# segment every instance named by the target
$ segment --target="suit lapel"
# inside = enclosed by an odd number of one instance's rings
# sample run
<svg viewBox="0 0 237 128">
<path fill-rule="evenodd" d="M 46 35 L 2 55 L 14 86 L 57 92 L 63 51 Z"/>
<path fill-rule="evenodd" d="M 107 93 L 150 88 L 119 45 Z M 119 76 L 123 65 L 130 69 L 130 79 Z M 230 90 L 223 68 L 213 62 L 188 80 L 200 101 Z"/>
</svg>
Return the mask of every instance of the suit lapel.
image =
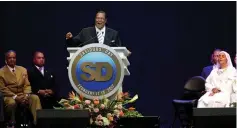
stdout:
<svg viewBox="0 0 237 128">
<path fill-rule="evenodd" d="M 21 82 L 19 81 L 23 79 L 20 79 L 24 76 L 23 75 L 20 71 L 20 70 L 16 65 L 15 69 L 15 73 L 17 81 L 17 82 Z"/>
<path fill-rule="evenodd" d="M 104 44 L 106 44 L 110 46 L 111 45 L 111 41 L 112 37 L 111 33 L 107 27 L 106 27 L 104 40 Z"/>
<path fill-rule="evenodd" d="M 46 79 L 48 75 L 49 75 L 47 70 L 44 68 L 44 76 Z"/>
<path fill-rule="evenodd" d="M 94 27 L 91 29 L 91 35 L 93 36 L 89 38 L 94 38 L 92 43 L 98 43 L 98 38 L 96 33 L 96 30 L 95 27 Z M 94 37 L 95 37 L 95 38 Z"/>
<path fill-rule="evenodd" d="M 102 43 L 107 44 L 109 44 L 109 40 L 108 39 L 109 35 L 107 27 L 106 27 L 105 31 L 104 42 Z"/>
<path fill-rule="evenodd" d="M 44 76 L 35 65 L 34 67 L 34 72 L 38 75 L 42 77 L 44 77 Z"/>
</svg>

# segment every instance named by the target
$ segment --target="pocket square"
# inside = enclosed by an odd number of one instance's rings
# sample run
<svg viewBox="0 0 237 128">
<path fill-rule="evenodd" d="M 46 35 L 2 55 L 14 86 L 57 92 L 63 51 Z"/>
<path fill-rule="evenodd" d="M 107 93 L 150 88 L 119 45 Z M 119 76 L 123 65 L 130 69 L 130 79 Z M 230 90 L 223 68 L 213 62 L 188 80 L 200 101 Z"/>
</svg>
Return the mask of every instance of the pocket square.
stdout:
<svg viewBox="0 0 237 128">
<path fill-rule="evenodd" d="M 115 42 L 115 40 L 112 40 L 111 43 Z"/>
</svg>

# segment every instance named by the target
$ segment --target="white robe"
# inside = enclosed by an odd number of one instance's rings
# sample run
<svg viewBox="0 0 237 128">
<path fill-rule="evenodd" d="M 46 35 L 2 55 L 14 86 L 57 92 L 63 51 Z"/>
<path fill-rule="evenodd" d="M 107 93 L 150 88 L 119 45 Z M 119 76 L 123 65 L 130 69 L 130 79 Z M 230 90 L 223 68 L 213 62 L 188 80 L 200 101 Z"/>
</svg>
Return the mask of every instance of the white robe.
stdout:
<svg viewBox="0 0 237 128">
<path fill-rule="evenodd" d="M 233 90 L 233 91 L 231 95 L 231 99 L 230 102 L 232 103 L 236 102 L 234 103 L 237 103 L 237 69 L 234 77 L 235 81 L 234 79 Z"/>
<path fill-rule="evenodd" d="M 236 82 L 236 71 L 233 67 L 229 67 L 226 69 L 219 69 L 217 68 L 213 70 L 206 80 L 205 89 L 206 87 L 206 93 L 199 99 L 197 108 L 204 108 L 221 107 L 229 107 L 231 102 L 233 102 L 233 98 L 230 98 L 234 95 L 232 94 L 237 91 Z M 212 91 L 213 88 L 217 88 L 222 91 L 218 93 L 216 93 L 212 96 L 209 96 Z"/>
</svg>

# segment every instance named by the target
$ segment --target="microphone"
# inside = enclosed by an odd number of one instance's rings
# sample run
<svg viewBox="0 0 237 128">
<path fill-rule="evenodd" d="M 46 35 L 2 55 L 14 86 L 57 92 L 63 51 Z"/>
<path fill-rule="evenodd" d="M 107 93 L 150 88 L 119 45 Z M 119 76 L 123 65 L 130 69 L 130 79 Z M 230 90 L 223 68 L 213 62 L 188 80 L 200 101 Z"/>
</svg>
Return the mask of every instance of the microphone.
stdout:
<svg viewBox="0 0 237 128">
<path fill-rule="evenodd" d="M 78 45 L 78 47 L 82 46 L 83 45 L 96 38 L 98 33 L 99 32 L 96 32 L 96 36 L 95 36 L 84 42 Z M 103 32 L 102 33 L 103 35 Z"/>
</svg>

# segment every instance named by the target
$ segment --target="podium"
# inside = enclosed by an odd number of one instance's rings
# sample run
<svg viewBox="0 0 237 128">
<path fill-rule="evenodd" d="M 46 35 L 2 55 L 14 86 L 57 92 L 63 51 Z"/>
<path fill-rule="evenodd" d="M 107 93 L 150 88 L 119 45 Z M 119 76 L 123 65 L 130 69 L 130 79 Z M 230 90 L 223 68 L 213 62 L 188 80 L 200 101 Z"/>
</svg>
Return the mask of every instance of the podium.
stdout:
<svg viewBox="0 0 237 128">
<path fill-rule="evenodd" d="M 112 47 L 118 54 L 120 57 L 124 65 L 124 75 L 125 75 L 129 76 L 130 74 L 130 73 L 127 67 L 131 64 L 130 63 L 127 58 L 129 56 L 129 52 L 126 47 Z M 69 52 L 70 56 L 68 58 L 67 56 L 67 60 L 69 61 L 70 64 L 70 61 L 75 52 L 76 52 L 82 48 L 80 47 L 68 47 L 67 50 Z"/>
<path fill-rule="evenodd" d="M 79 47 L 68 47 L 67 49 L 70 55 L 67 59 L 69 61 L 68 72 L 70 82 L 75 91 L 89 99 L 92 99 L 96 97 L 100 99 L 104 97 L 112 99 L 116 98 L 121 91 L 122 93 L 122 84 L 124 76 L 129 76 L 130 74 L 128 67 L 130 63 L 127 58 L 130 54 L 129 50 L 125 47 L 110 47 L 104 44 L 94 43 Z"/>
</svg>

